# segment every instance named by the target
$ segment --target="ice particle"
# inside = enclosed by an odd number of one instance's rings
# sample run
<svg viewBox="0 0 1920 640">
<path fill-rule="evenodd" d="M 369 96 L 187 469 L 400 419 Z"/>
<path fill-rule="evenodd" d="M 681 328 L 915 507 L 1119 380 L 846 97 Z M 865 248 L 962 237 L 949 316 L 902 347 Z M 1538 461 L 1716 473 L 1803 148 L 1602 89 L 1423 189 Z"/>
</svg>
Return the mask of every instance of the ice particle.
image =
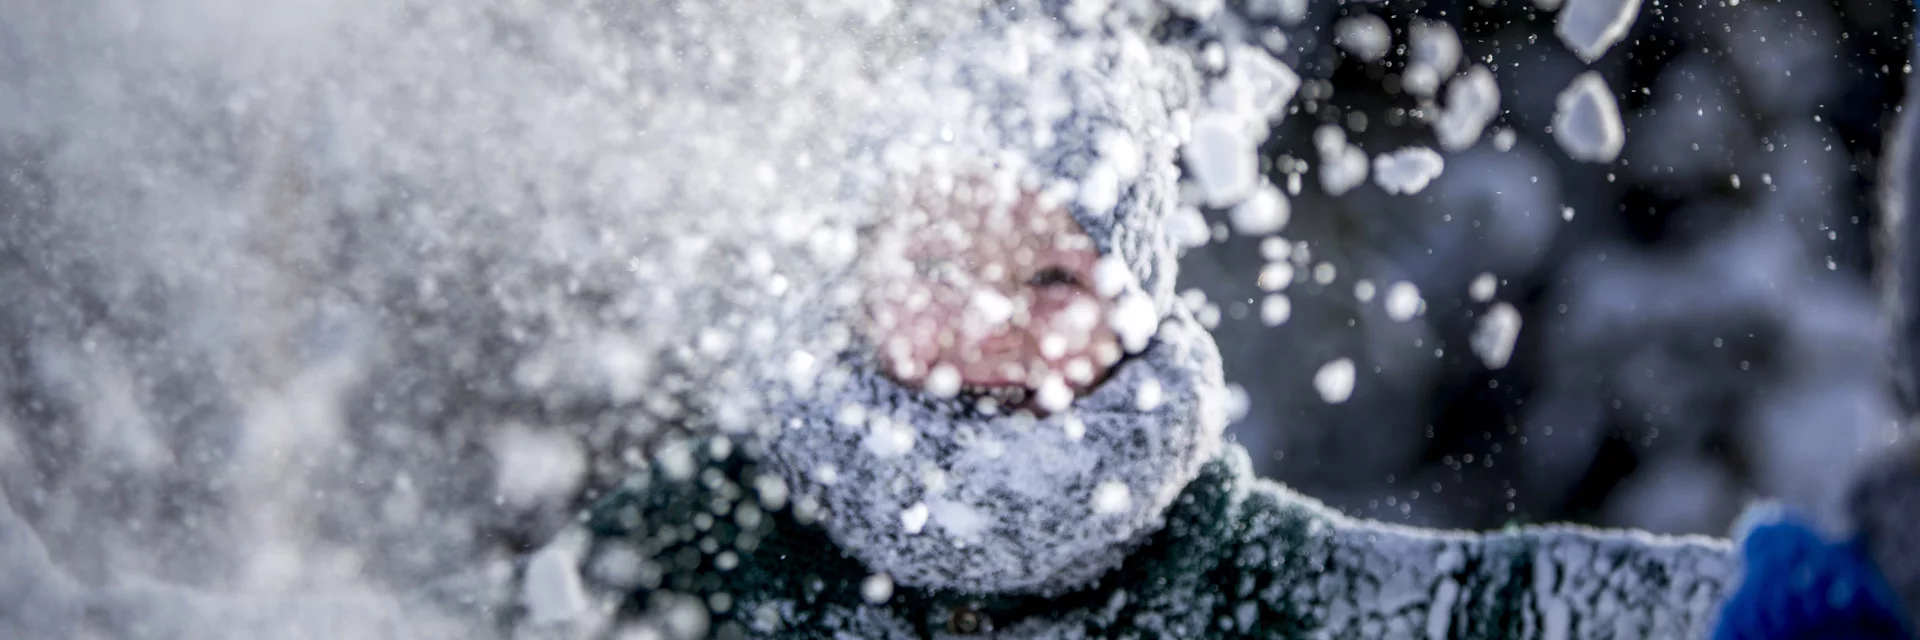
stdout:
<svg viewBox="0 0 1920 640">
<path fill-rule="evenodd" d="M 1253 188 L 1258 178 L 1258 160 L 1256 144 L 1247 134 L 1241 120 L 1225 114 L 1209 113 L 1196 118 L 1192 126 L 1192 136 L 1185 149 L 1185 162 L 1189 175 L 1200 188 L 1202 196 L 1208 205 L 1217 207 L 1230 205 L 1245 197 Z"/>
<path fill-rule="evenodd" d="M 1494 304 L 1480 319 L 1470 339 L 1470 347 L 1489 369 L 1501 369 L 1509 362 L 1523 321 L 1516 308 L 1504 301 Z"/>
<path fill-rule="evenodd" d="M 1400 281 L 1389 286 L 1385 294 L 1384 307 L 1390 319 L 1399 322 L 1405 322 L 1410 320 L 1418 313 L 1423 301 L 1417 286 L 1410 282 Z"/>
<path fill-rule="evenodd" d="M 1340 358 L 1324 364 L 1314 375 L 1313 386 L 1324 401 L 1329 404 L 1341 404 L 1350 399 L 1354 388 L 1356 371 L 1353 361 L 1347 358 Z"/>
<path fill-rule="evenodd" d="M 1092 498 L 1092 508 L 1094 513 L 1102 515 L 1109 515 L 1123 512 L 1130 506 L 1131 500 L 1130 491 L 1126 484 L 1117 480 L 1109 480 L 1102 483 L 1095 488 Z"/>
<path fill-rule="evenodd" d="M 1416 194 L 1442 173 L 1444 162 L 1441 156 L 1428 147 L 1420 146 L 1411 146 L 1374 158 L 1373 171 L 1375 183 L 1389 194 Z"/>
<path fill-rule="evenodd" d="M 1553 136 L 1570 157 L 1582 161 L 1600 163 L 1612 162 L 1618 155 L 1624 143 L 1624 131 L 1616 100 L 1598 71 L 1588 71 L 1575 78 L 1556 98 L 1556 110 L 1553 122 Z"/>
<path fill-rule="evenodd" d="M 1565 8 L 1559 13 L 1556 31 L 1564 43 L 1584 61 L 1590 63 L 1598 59 L 1614 44 L 1620 41 L 1627 33 L 1639 11 L 1641 0 L 1567 0 Z"/>
<path fill-rule="evenodd" d="M 1380 17 L 1369 14 L 1357 14 L 1341 19 L 1335 26 L 1336 43 L 1358 60 L 1369 63 L 1379 61 L 1391 46 L 1391 37 L 1388 24 Z"/>
<path fill-rule="evenodd" d="M 904 531 L 911 535 L 916 535 L 922 532 L 930 516 L 929 508 L 923 503 L 916 503 L 901 513 L 901 522 Z"/>
<path fill-rule="evenodd" d="M 1251 197 L 1233 208 L 1229 214 L 1229 220 L 1237 233 L 1248 236 L 1262 236 L 1278 232 L 1286 226 L 1290 217 L 1290 204 L 1287 198 L 1276 189 L 1270 186 L 1263 186 Z"/>
<path fill-rule="evenodd" d="M 865 601 L 873 605 L 882 605 L 890 599 L 894 590 L 894 584 L 890 576 L 884 573 L 878 573 L 869 576 L 862 581 L 860 592 Z"/>
<path fill-rule="evenodd" d="M 1447 151 L 1460 151 L 1472 146 L 1479 138 L 1486 127 L 1499 113 L 1500 96 L 1494 77 L 1486 67 L 1476 65 L 1448 84 L 1446 105 L 1433 125 L 1440 146 Z"/>
</svg>

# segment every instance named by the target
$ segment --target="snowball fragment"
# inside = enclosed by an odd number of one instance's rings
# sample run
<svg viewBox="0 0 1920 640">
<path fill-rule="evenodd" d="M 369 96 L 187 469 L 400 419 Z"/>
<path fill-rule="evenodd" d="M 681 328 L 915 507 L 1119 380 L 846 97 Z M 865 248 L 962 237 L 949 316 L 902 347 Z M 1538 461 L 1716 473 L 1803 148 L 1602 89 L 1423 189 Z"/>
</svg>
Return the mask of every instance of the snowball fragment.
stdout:
<svg viewBox="0 0 1920 640">
<path fill-rule="evenodd" d="M 1384 304 L 1385 309 L 1390 319 L 1399 322 L 1405 322 L 1410 320 L 1418 313 L 1423 302 L 1417 286 L 1410 282 L 1402 281 L 1391 284 L 1387 289 Z"/>
<path fill-rule="evenodd" d="M 922 532 L 930 516 L 929 508 L 923 502 L 917 502 L 901 513 L 901 522 L 904 531 L 911 535 L 916 535 Z"/>
<path fill-rule="evenodd" d="M 1320 172 L 1320 184 L 1330 195 L 1339 196 L 1364 182 L 1367 176 L 1368 162 L 1365 152 L 1355 145 L 1348 144 L 1344 130 L 1337 125 L 1329 124 L 1318 128 L 1314 134 L 1314 141 L 1321 159 Z"/>
<path fill-rule="evenodd" d="M 1500 100 L 1498 88 L 1492 73 L 1485 67 L 1476 65 L 1448 84 L 1446 105 L 1440 115 L 1433 123 L 1434 130 L 1441 147 L 1448 151 L 1460 151 L 1472 146 L 1479 138 L 1487 125 L 1498 115 Z"/>
<path fill-rule="evenodd" d="M 1521 329 L 1522 318 L 1516 308 L 1504 301 L 1494 304 L 1480 319 L 1470 339 L 1470 346 L 1489 369 L 1502 369 L 1509 361 L 1518 335 Z"/>
<path fill-rule="evenodd" d="M 1430 97 L 1439 89 L 1440 83 L 1453 73 L 1461 58 L 1461 44 L 1457 34 L 1447 22 L 1416 19 L 1410 25 L 1409 34 L 1410 46 L 1408 67 L 1402 78 L 1402 87 L 1415 96 Z"/>
<path fill-rule="evenodd" d="M 1137 410 L 1144 412 L 1152 411 L 1158 408 L 1164 401 L 1164 389 L 1157 378 L 1148 377 L 1141 382 L 1135 392 L 1134 403 Z"/>
<path fill-rule="evenodd" d="M 1102 163 L 1090 168 L 1078 184 L 1077 203 L 1087 211 L 1102 215 L 1110 213 L 1118 202 L 1120 193 L 1120 176 L 1112 166 Z"/>
<path fill-rule="evenodd" d="M 1248 16 L 1258 19 L 1276 19 L 1289 26 L 1299 23 L 1306 16 L 1308 0 L 1248 0 L 1246 4 L 1246 11 Z"/>
<path fill-rule="evenodd" d="M 1283 260 L 1270 263 L 1263 267 L 1256 279 L 1257 286 L 1264 291 L 1269 293 L 1281 291 L 1287 288 L 1293 281 L 1295 270 L 1293 265 Z"/>
<path fill-rule="evenodd" d="M 525 607 L 528 620 L 536 626 L 563 623 L 574 619 L 585 612 L 588 605 L 575 559 L 572 554 L 554 545 L 549 545 L 534 553 L 528 561 L 521 585 L 521 601 Z"/>
<path fill-rule="evenodd" d="M 1070 405 L 1073 399 L 1073 393 L 1071 389 L 1059 375 L 1050 375 L 1044 380 L 1036 391 L 1036 402 L 1041 409 L 1049 413 L 1055 413 L 1066 410 Z"/>
<path fill-rule="evenodd" d="M 941 363 L 933 367 L 924 381 L 924 389 L 930 394 L 939 398 L 953 398 L 961 388 L 961 376 L 957 369 L 949 364 Z"/>
<path fill-rule="evenodd" d="M 1253 189 L 1258 178 L 1257 143 L 1246 134 L 1242 121 L 1222 113 L 1210 112 L 1195 119 L 1190 140 L 1186 145 L 1184 157 L 1188 174 L 1200 188 L 1203 198 L 1209 206 L 1221 207 L 1235 203 Z"/>
<path fill-rule="evenodd" d="M 1137 353 L 1145 348 L 1158 326 L 1154 305 L 1144 294 L 1125 295 L 1118 303 L 1110 316 L 1110 325 L 1120 339 L 1123 347 L 1129 353 Z"/>
<path fill-rule="evenodd" d="M 1598 59 L 1614 44 L 1621 40 L 1627 33 L 1639 11 L 1641 0 L 1569 0 L 1558 16 L 1556 31 L 1564 43 L 1584 61 L 1590 63 Z"/>
<path fill-rule="evenodd" d="M 1624 143 L 1624 131 L 1616 100 L 1598 71 L 1588 71 L 1575 78 L 1556 98 L 1556 111 L 1553 122 L 1553 136 L 1570 157 L 1582 161 L 1600 163 L 1612 162 L 1618 155 Z"/>
<path fill-rule="evenodd" d="M 1389 27 L 1384 20 L 1371 14 L 1356 14 L 1342 19 L 1335 24 L 1335 42 L 1355 58 L 1370 63 L 1379 61 L 1391 46 L 1391 37 Z"/>
<path fill-rule="evenodd" d="M 1094 288 L 1097 295 L 1102 298 L 1112 298 L 1124 291 L 1134 282 L 1134 278 L 1126 263 L 1118 256 L 1114 254 L 1103 255 L 1095 264 L 1093 274 Z"/>
<path fill-rule="evenodd" d="M 1290 300 L 1285 294 L 1273 294 L 1265 297 L 1262 302 L 1260 312 L 1262 323 L 1269 327 L 1284 324 L 1291 316 L 1291 305 Z"/>
<path fill-rule="evenodd" d="M 888 574 L 878 573 L 869 576 L 862 581 L 860 592 L 865 601 L 873 605 L 880 605 L 886 603 L 893 595 L 894 583 Z"/>
<path fill-rule="evenodd" d="M 1130 490 L 1125 483 L 1115 480 L 1109 480 L 1103 482 L 1095 488 L 1091 503 L 1094 514 L 1107 515 L 1121 513 L 1129 507 L 1131 502 Z"/>
<path fill-rule="evenodd" d="M 1444 162 L 1441 156 L 1428 147 L 1420 146 L 1411 146 L 1374 158 L 1373 171 L 1375 183 L 1389 194 L 1415 194 L 1424 189 L 1431 181 L 1442 173 Z"/>
<path fill-rule="evenodd" d="M 1260 236 L 1275 233 L 1283 229 L 1290 219 L 1290 204 L 1287 198 L 1276 189 L 1270 186 L 1262 186 L 1254 195 L 1230 210 L 1228 218 L 1237 233 L 1249 236 Z"/>
<path fill-rule="evenodd" d="M 1476 276 L 1469 286 L 1469 297 L 1476 302 L 1485 302 L 1492 299 L 1497 290 L 1498 280 L 1492 273 L 1484 272 Z"/>
<path fill-rule="evenodd" d="M 1243 74 L 1251 93 L 1250 98 L 1252 105 L 1260 114 L 1271 116 L 1280 114 L 1296 93 L 1300 84 L 1299 76 L 1292 69 L 1265 53 L 1250 47 L 1236 48 L 1234 59 L 1235 73 Z"/>
<path fill-rule="evenodd" d="M 1341 404 L 1351 398 L 1355 381 L 1355 366 L 1351 359 L 1341 358 L 1325 363 L 1315 374 L 1313 380 L 1314 387 L 1323 400 L 1330 404 Z"/>
</svg>

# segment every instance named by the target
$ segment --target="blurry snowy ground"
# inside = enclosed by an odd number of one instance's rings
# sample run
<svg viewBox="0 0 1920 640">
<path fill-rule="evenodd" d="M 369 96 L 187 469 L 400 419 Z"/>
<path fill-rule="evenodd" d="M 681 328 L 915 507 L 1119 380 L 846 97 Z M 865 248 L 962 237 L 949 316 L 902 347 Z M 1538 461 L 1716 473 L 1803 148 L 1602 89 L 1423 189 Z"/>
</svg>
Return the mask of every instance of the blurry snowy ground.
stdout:
<svg viewBox="0 0 1920 640">
<path fill-rule="evenodd" d="M 686 396 L 728 384 L 711 365 L 773 330 L 734 310 L 765 302 L 850 259 L 855 239 L 831 218 L 842 179 L 832 153 L 855 135 L 820 114 L 859 113 L 876 101 L 867 61 L 894 59 L 966 22 L 946 5 L 819 1 L 778 9 L 680 2 L 671 21 L 612 3 L 487 2 L 483 10 L 409 3 L 0 2 L 0 484 L 70 572 L 95 584 L 133 575 L 263 591 L 363 581 L 415 585 L 455 565 L 504 560 L 540 542 L 667 431 L 727 428 L 728 416 L 683 417 Z M 1259 163 L 1274 185 L 1239 208 L 1204 211 L 1211 241 L 1189 253 L 1180 284 L 1215 330 L 1249 410 L 1234 432 L 1268 474 L 1357 514 L 1453 527 L 1564 519 L 1718 534 L 1745 499 L 1777 495 L 1825 513 L 1837 483 L 1898 415 L 1880 368 L 1886 350 L 1864 273 L 1879 136 L 1905 71 L 1905 3 L 1746 2 L 1726 7 L 1645 6 L 1625 39 L 1590 65 L 1565 46 L 1552 15 L 1522 2 L 1427 2 L 1418 14 L 1457 24 L 1460 49 L 1449 57 L 1438 26 L 1413 27 L 1399 5 L 1247 0 L 1231 7 L 1290 26 L 1245 25 L 1303 80 Z M 1568 157 L 1611 155 L 1606 135 L 1561 125 L 1562 93 L 1592 69 L 1619 102 L 1627 137 L 1612 164 Z M 1441 96 L 1449 112 L 1438 141 L 1415 95 Z M 1445 149 L 1443 173 L 1420 189 L 1438 155 L 1389 152 L 1416 145 Z M 1207 155 L 1195 154 L 1196 200 L 1211 199 Z M 1175 40 L 1195 23 L 1174 17 L 1160 31 Z M 1447 139 L 1492 117 L 1487 135 Z M 1479 114 L 1492 86 L 1502 115 Z"/>
</svg>

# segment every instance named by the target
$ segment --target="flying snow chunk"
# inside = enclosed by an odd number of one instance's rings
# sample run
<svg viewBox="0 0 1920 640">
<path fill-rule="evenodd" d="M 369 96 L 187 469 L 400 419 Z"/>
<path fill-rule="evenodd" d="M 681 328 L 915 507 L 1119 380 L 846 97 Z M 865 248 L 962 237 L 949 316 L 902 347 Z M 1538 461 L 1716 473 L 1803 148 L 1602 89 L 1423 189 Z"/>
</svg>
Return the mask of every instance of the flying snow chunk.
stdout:
<svg viewBox="0 0 1920 640">
<path fill-rule="evenodd" d="M 1314 132 L 1314 142 L 1321 159 L 1319 170 L 1321 186 L 1331 195 L 1339 196 L 1364 182 L 1367 176 L 1368 160 L 1365 152 L 1355 145 L 1348 144 L 1344 130 L 1338 125 L 1326 124 Z"/>
<path fill-rule="evenodd" d="M 1522 319 L 1516 308 L 1504 301 L 1495 304 L 1482 316 L 1470 338 L 1470 347 L 1490 369 L 1502 369 L 1509 361 L 1518 335 L 1521 329 Z"/>
<path fill-rule="evenodd" d="M 1469 294 L 1472 300 L 1479 302 L 1485 302 L 1492 299 L 1497 291 L 1498 280 L 1492 273 L 1484 272 L 1476 276 L 1469 286 Z"/>
<path fill-rule="evenodd" d="M 1435 94 L 1442 82 L 1453 73 L 1461 58 L 1461 44 L 1457 34 L 1447 22 L 1417 19 L 1410 25 L 1409 34 L 1410 47 L 1408 67 L 1402 78 L 1402 85 L 1408 92 L 1421 97 L 1430 97 Z"/>
<path fill-rule="evenodd" d="M 894 589 L 894 584 L 889 575 L 882 573 L 869 575 L 862 583 L 860 590 L 862 596 L 869 604 L 880 605 L 888 601 L 892 596 Z"/>
<path fill-rule="evenodd" d="M 1278 189 L 1268 186 L 1263 186 L 1251 197 L 1233 208 L 1229 213 L 1229 220 L 1236 232 L 1246 236 L 1262 236 L 1278 232 L 1284 228 L 1290 219 L 1290 202 Z"/>
<path fill-rule="evenodd" d="M 1442 173 L 1444 162 L 1439 154 L 1424 146 L 1411 146 L 1374 158 L 1373 173 L 1375 183 L 1389 194 L 1415 194 L 1424 189 L 1431 181 Z"/>
<path fill-rule="evenodd" d="M 1437 140 L 1446 151 L 1460 151 L 1472 146 L 1479 138 L 1488 124 L 1498 115 L 1500 100 L 1498 87 L 1492 74 L 1486 67 L 1476 65 L 1448 84 L 1446 106 L 1433 124 Z"/>
<path fill-rule="evenodd" d="M 1236 72 L 1243 74 L 1252 92 L 1251 100 L 1255 109 L 1268 116 L 1279 114 L 1294 97 L 1300 85 L 1299 77 L 1293 70 L 1265 53 L 1250 47 L 1237 48 L 1234 60 Z"/>
<path fill-rule="evenodd" d="M 1260 312 L 1262 322 L 1267 326 L 1277 326 L 1285 323 L 1291 316 L 1291 305 L 1290 300 L 1285 294 L 1273 294 L 1265 297 L 1262 302 Z"/>
<path fill-rule="evenodd" d="M 1036 401 L 1040 408 L 1050 413 L 1056 413 L 1066 410 L 1070 405 L 1073 399 L 1073 392 L 1060 376 L 1054 375 L 1047 377 L 1037 389 Z"/>
<path fill-rule="evenodd" d="M 1276 19 L 1289 26 L 1297 24 L 1306 16 L 1308 0 L 1248 0 L 1246 4 L 1246 12 L 1251 17 L 1261 19 Z"/>
<path fill-rule="evenodd" d="M 1124 511 L 1130 506 L 1131 498 L 1130 491 L 1126 484 L 1117 480 L 1109 480 L 1102 483 L 1095 488 L 1092 498 L 1092 508 L 1094 513 L 1104 515 L 1120 513 Z"/>
<path fill-rule="evenodd" d="M 1189 174 L 1200 187 L 1203 198 L 1209 206 L 1226 206 L 1238 201 L 1253 189 L 1258 177 L 1258 161 L 1256 144 L 1245 132 L 1240 120 L 1224 114 L 1210 113 L 1196 118 L 1192 126 L 1192 136 L 1185 149 L 1185 159 Z"/>
<path fill-rule="evenodd" d="M 1388 24 L 1380 17 L 1369 14 L 1357 14 L 1341 19 L 1335 26 L 1336 43 L 1350 54 L 1361 61 L 1370 63 L 1380 60 L 1391 46 L 1391 37 Z"/>
<path fill-rule="evenodd" d="M 1401 281 L 1389 286 L 1385 294 L 1384 306 L 1389 318 L 1397 322 L 1405 322 L 1410 320 L 1418 313 L 1423 302 L 1417 286 L 1411 282 Z"/>
<path fill-rule="evenodd" d="M 1616 100 L 1598 71 L 1588 71 L 1575 78 L 1556 98 L 1556 111 L 1553 123 L 1553 136 L 1562 148 L 1574 159 L 1588 162 L 1607 163 L 1617 158 L 1624 143 L 1624 130 Z"/>
<path fill-rule="evenodd" d="M 1152 302 L 1144 295 L 1136 294 L 1123 297 L 1112 312 L 1110 325 L 1120 339 L 1127 353 L 1137 353 L 1144 349 L 1158 327 L 1158 323 Z"/>
<path fill-rule="evenodd" d="M 961 376 L 956 368 L 946 363 L 941 363 L 932 368 L 925 380 L 924 387 L 929 394 L 939 398 L 952 398 L 957 394 L 961 386 Z"/>
<path fill-rule="evenodd" d="M 1347 358 L 1341 358 L 1324 364 L 1316 373 L 1313 380 L 1314 387 L 1324 401 L 1330 404 L 1341 404 L 1350 399 L 1354 388 L 1356 371 L 1353 361 Z"/>
<path fill-rule="evenodd" d="M 930 516 L 929 508 L 923 503 L 916 503 L 901 513 L 902 526 L 907 534 L 916 535 L 922 532 Z"/>
<path fill-rule="evenodd" d="M 576 569 L 577 564 L 571 553 L 550 544 L 534 554 L 528 561 L 521 587 L 521 598 L 529 621 L 537 626 L 561 623 L 575 619 L 587 610 L 588 604 L 579 574 Z"/>
<path fill-rule="evenodd" d="M 1590 63 L 1598 59 L 1614 44 L 1618 42 L 1626 35 L 1639 11 L 1641 0 L 1568 0 L 1559 15 L 1556 30 L 1562 41 L 1584 61 Z"/>
</svg>

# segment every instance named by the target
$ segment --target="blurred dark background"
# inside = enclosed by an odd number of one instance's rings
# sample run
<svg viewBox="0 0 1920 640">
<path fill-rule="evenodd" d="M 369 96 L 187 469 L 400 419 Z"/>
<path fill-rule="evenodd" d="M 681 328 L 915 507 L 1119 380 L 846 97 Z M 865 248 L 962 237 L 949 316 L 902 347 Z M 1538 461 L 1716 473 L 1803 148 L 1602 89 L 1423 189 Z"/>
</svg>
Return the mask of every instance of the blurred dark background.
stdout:
<svg viewBox="0 0 1920 640">
<path fill-rule="evenodd" d="M 1434 141 L 1419 99 L 1402 89 L 1412 19 L 1448 22 L 1463 42 L 1460 68 L 1486 66 L 1500 84 L 1501 111 L 1476 146 L 1447 156 L 1444 175 L 1416 195 L 1389 195 L 1370 182 L 1334 199 L 1311 169 L 1301 176 L 1284 237 L 1294 283 L 1276 293 L 1261 289 L 1255 278 L 1275 253 L 1271 240 L 1228 233 L 1228 211 L 1205 211 L 1217 239 L 1192 251 L 1182 265 L 1187 299 L 1214 314 L 1230 380 L 1244 388 L 1249 407 L 1233 430 L 1264 473 L 1352 513 L 1424 525 L 1485 528 L 1520 522 L 1571 520 L 1672 532 L 1720 533 L 1752 499 L 1779 499 L 1828 519 L 1851 464 L 1886 440 L 1902 412 L 1884 374 L 1889 353 L 1871 280 L 1876 189 L 1883 143 L 1909 70 L 1912 5 L 1883 0 L 1644 3 L 1629 35 L 1590 65 L 1576 58 L 1555 34 L 1553 15 L 1521 0 L 1381 4 L 1313 2 L 1299 24 L 1263 23 L 1269 48 L 1301 72 L 1301 94 L 1262 152 L 1269 177 L 1284 188 L 1304 160 L 1319 168 L 1313 130 L 1334 123 L 1370 155 Z M 1598 70 L 1618 99 L 1627 138 L 1619 159 L 1605 165 L 1571 160 L 1550 134 L 1556 94 L 1587 69 Z M 1391 27 L 1394 46 L 1378 62 L 1363 63 L 1330 44 L 1337 20 L 1360 13 L 1377 14 Z M 1517 308 L 1523 323 L 1508 364 L 1493 369 L 1469 347 L 1474 331 L 1493 304 Z M 1329 405 L 1312 387 L 1318 364 L 1351 357 L 1358 372 L 1351 401 Z M 1416 284 L 1426 304 L 1421 316 L 1399 323 L 1382 308 L 1390 284 Z M 1291 315 L 1271 327 L 1260 312 L 1269 293 L 1287 297 Z M 1469 296 L 1470 284 L 1487 273 L 1498 285 L 1490 300 Z"/>
</svg>

